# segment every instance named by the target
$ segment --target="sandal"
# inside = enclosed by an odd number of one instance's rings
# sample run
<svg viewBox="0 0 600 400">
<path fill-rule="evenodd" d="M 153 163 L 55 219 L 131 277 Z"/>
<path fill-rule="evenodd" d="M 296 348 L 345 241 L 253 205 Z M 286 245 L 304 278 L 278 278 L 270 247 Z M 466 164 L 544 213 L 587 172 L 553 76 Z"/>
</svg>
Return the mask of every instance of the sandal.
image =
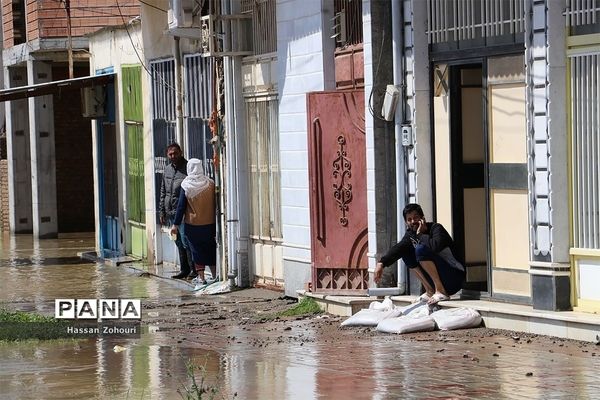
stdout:
<svg viewBox="0 0 600 400">
<path fill-rule="evenodd" d="M 413 301 L 413 303 L 420 303 L 422 302 L 427 303 L 429 302 L 431 298 L 426 293 L 422 293 L 418 298 Z"/>
<path fill-rule="evenodd" d="M 436 304 L 441 301 L 445 301 L 450 300 L 450 297 L 441 293 L 437 292 L 426 302 L 430 305 Z"/>
</svg>

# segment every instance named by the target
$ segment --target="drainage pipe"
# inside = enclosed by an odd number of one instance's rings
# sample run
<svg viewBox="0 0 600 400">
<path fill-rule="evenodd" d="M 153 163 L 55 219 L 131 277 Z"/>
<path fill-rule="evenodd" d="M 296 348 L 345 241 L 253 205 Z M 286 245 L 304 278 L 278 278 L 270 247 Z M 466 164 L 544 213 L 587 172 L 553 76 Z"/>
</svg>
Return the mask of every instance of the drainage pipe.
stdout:
<svg viewBox="0 0 600 400">
<path fill-rule="evenodd" d="M 176 110 L 175 108 L 176 116 L 176 141 L 189 153 L 188 147 L 184 140 L 183 117 L 183 94 L 182 63 L 180 45 L 180 37 L 176 36 L 175 35 L 173 45 L 173 51 L 175 74 Z"/>
<path fill-rule="evenodd" d="M 239 259 L 237 248 L 238 243 L 236 239 L 239 234 L 239 220 L 238 181 L 237 154 L 239 150 L 236 142 L 237 138 L 240 133 L 236 128 L 236 116 L 235 97 L 236 89 L 234 77 L 235 72 L 233 56 L 223 57 L 225 101 L 225 115 L 226 141 L 225 146 L 227 163 L 225 172 L 227 177 L 226 182 L 226 208 L 227 212 L 226 217 L 227 263 L 226 268 L 227 278 L 232 287 L 237 284 Z M 231 14 L 232 8 L 231 0 L 222 3 L 222 15 L 227 15 Z M 232 33 L 231 26 L 231 22 L 225 21 L 222 24 L 228 24 L 229 32 Z M 235 41 L 238 39 L 234 36 L 231 41 Z M 232 49 L 226 48 L 225 51 Z"/>
<path fill-rule="evenodd" d="M 405 229 L 405 222 L 402 215 L 402 211 L 406 203 L 406 157 L 405 148 L 402 144 L 402 125 L 404 118 L 404 94 L 405 90 L 404 77 L 403 33 L 404 23 L 401 10 L 402 2 L 398 1 L 391 1 L 392 13 L 392 49 L 393 71 L 393 84 L 400 89 L 400 94 L 395 115 L 395 124 L 394 128 L 395 138 L 396 170 L 396 196 L 397 218 L 397 241 L 401 238 Z M 407 268 L 400 259 L 397 264 L 398 266 L 398 287 L 401 294 L 407 293 Z"/>
</svg>

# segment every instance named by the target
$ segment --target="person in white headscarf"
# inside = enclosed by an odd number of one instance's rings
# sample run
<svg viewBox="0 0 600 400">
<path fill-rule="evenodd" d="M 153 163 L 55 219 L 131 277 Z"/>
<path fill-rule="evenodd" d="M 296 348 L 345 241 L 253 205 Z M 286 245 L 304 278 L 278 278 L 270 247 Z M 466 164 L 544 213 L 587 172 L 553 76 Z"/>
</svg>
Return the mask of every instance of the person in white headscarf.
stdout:
<svg viewBox="0 0 600 400">
<path fill-rule="evenodd" d="M 204 272 L 206 265 L 210 268 L 213 280 L 216 280 L 216 243 L 215 204 L 215 186 L 214 181 L 205 175 L 201 160 L 193 158 L 188 160 L 187 167 L 187 176 L 182 182 L 180 196 L 174 223 L 171 229 L 171 234 L 177 234 L 180 223 L 185 222 L 185 230 L 187 239 L 191 247 L 193 261 L 198 275 L 199 284 L 207 284 Z"/>
</svg>

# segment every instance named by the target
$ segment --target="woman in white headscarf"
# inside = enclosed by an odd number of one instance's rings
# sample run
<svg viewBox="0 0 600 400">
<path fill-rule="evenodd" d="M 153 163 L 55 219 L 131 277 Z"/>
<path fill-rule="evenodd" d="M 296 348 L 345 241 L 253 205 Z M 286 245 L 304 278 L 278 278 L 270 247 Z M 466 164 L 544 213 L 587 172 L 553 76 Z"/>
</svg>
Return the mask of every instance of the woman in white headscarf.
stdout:
<svg viewBox="0 0 600 400">
<path fill-rule="evenodd" d="M 205 175 L 201 160 L 193 158 L 188 160 L 187 167 L 187 177 L 182 181 L 180 196 L 174 223 L 171 229 L 171 234 L 176 234 L 182 221 L 185 223 L 185 231 L 187 239 L 191 246 L 192 256 L 198 276 L 199 283 L 206 284 L 204 272 L 205 266 L 209 266 L 213 279 L 216 279 L 216 236 L 215 213 L 215 188 L 214 181 Z"/>
</svg>

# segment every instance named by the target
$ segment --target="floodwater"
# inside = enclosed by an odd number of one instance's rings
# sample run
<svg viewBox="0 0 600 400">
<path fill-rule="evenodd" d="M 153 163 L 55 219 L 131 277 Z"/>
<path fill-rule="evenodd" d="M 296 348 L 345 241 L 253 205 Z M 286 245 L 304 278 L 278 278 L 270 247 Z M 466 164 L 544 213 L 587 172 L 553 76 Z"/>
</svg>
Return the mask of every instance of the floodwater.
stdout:
<svg viewBox="0 0 600 400">
<path fill-rule="evenodd" d="M 218 391 L 214 399 L 339 399 L 454 398 L 477 399 L 600 398 L 600 384 L 596 375 L 600 365 L 600 346 L 536 337 L 486 334 L 484 329 L 445 334 L 429 333 L 407 336 L 378 335 L 367 329 L 338 329 L 340 319 L 326 317 L 255 324 L 206 324 L 192 330 L 151 330 L 136 338 L 111 337 L 37 342 L 0 343 L 0 399 L 186 399 L 185 390 L 192 385 L 186 363 L 204 367 L 204 371 L 195 370 L 193 377 Z M 176 303 L 191 299 L 190 292 L 163 279 L 143 277 L 132 269 L 85 262 L 74 256 L 93 247 L 93 241 L 88 238 L 35 241 L 29 237 L 1 238 L 0 275 L 0 302 L 15 308 L 53 314 L 55 298 L 139 298 L 158 307 L 145 310 L 144 318 L 156 319 L 161 301 Z M 220 295 L 219 300 L 227 303 L 228 295 Z"/>
</svg>

